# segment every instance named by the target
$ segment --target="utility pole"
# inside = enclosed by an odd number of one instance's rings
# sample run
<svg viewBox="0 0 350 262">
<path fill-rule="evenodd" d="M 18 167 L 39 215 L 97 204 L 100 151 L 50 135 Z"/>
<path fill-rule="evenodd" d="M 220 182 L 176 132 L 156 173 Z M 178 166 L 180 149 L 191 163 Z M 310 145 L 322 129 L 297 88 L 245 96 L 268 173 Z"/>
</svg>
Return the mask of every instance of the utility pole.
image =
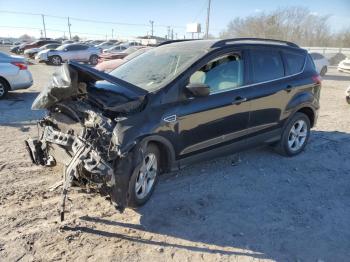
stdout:
<svg viewBox="0 0 350 262">
<path fill-rule="evenodd" d="M 71 36 L 71 25 L 69 17 L 68 18 L 68 25 L 69 31 L 69 35 L 70 39 L 69 37 L 70 41 L 72 37 Z"/>
<path fill-rule="evenodd" d="M 212 0 L 208 0 L 207 16 L 206 23 L 206 31 L 205 38 L 208 39 L 209 35 L 209 29 L 210 17 L 211 1 Z"/>
<path fill-rule="evenodd" d="M 167 39 L 170 39 L 170 26 L 168 26 L 167 29 Z"/>
<path fill-rule="evenodd" d="M 46 32 L 45 19 L 43 13 L 42 15 L 42 19 L 44 32 L 45 39 L 47 36 L 46 37 Z"/>
<path fill-rule="evenodd" d="M 174 32 L 172 27 L 171 32 L 171 39 L 174 40 Z"/>
<path fill-rule="evenodd" d="M 151 37 L 153 37 L 154 31 L 154 21 L 152 20 L 149 21 L 151 25 Z"/>
<path fill-rule="evenodd" d="M 112 38 L 113 40 L 114 29 L 112 29 Z"/>
</svg>

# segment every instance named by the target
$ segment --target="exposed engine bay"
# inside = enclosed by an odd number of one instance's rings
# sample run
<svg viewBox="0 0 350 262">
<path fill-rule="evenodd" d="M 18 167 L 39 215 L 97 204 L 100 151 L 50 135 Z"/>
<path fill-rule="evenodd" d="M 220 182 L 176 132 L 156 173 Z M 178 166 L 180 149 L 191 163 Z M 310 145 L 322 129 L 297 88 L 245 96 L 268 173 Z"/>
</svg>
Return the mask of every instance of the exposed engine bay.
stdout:
<svg viewBox="0 0 350 262">
<path fill-rule="evenodd" d="M 33 104 L 32 109 L 46 109 L 49 114 L 38 122 L 38 138 L 25 140 L 27 147 L 33 162 L 38 165 L 51 166 L 58 162 L 63 164 L 64 168 L 63 174 L 64 178 L 61 208 L 61 220 L 64 220 L 64 209 L 68 191 L 72 183 L 79 186 L 93 188 L 103 195 L 108 196 L 114 206 L 122 212 L 128 204 L 128 185 L 130 176 L 138 165 L 141 158 L 134 155 L 142 154 L 142 149 L 136 146 L 128 152 L 121 152 L 120 147 L 122 133 L 121 122 L 126 119 L 129 115 L 142 110 L 145 100 L 145 96 L 126 97 L 113 91 L 95 88 L 94 82 L 106 79 L 105 73 L 94 74 L 94 70 L 82 71 L 76 63 L 64 64 L 59 73 L 54 74 L 51 84 L 39 94 Z"/>
</svg>

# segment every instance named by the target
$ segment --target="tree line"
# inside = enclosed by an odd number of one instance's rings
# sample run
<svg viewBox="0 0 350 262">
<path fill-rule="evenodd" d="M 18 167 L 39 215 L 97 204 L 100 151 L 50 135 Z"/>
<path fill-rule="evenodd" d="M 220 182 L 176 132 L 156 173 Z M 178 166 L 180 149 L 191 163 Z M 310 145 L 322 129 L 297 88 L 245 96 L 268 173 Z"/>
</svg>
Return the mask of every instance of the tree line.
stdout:
<svg viewBox="0 0 350 262">
<path fill-rule="evenodd" d="M 320 15 L 313 13 L 308 9 L 303 7 L 290 7 L 288 8 L 279 8 L 270 12 L 260 12 L 254 15 L 243 18 L 236 18 L 231 21 L 226 28 L 220 35 L 221 38 L 251 37 L 264 38 L 269 38 L 290 41 L 302 46 L 342 47 L 346 47 L 350 48 L 350 27 L 336 33 L 331 31 L 329 24 L 330 15 Z"/>
</svg>

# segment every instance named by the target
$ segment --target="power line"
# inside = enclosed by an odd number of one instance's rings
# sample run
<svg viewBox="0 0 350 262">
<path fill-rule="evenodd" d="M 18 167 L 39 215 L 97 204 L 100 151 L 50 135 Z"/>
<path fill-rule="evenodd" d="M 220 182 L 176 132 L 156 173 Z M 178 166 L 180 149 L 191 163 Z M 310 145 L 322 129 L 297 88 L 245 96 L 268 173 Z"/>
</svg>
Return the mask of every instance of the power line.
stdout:
<svg viewBox="0 0 350 262">
<path fill-rule="evenodd" d="M 28 27 L 10 26 L 6 26 L 0 25 L 0 28 L 18 29 L 23 29 L 38 30 L 42 30 L 42 28 L 34 27 Z M 94 33 L 78 32 L 73 31 L 70 33 L 75 34 L 87 35 L 98 36 L 105 36 L 105 34 Z M 67 31 L 55 29 L 50 28 L 46 28 L 46 31 L 53 32 L 59 32 L 64 33 Z"/>
<path fill-rule="evenodd" d="M 117 25 L 126 26 L 137 26 L 148 27 L 149 25 L 150 24 L 145 24 L 118 22 L 107 21 L 97 20 L 87 19 L 75 17 L 70 17 L 70 20 L 72 20 L 84 22 L 98 23 L 105 24 Z M 67 17 L 54 15 L 46 14 L 33 13 L 25 12 L 14 11 L 4 10 L 0 10 L 0 14 L 1 13 L 18 14 L 39 16 L 44 15 L 47 17 L 57 18 L 62 19 L 67 19 Z M 167 27 L 170 25 L 166 25 L 158 24 L 153 26 L 157 27 Z M 185 28 L 185 26 L 172 25 L 173 28 Z"/>
</svg>

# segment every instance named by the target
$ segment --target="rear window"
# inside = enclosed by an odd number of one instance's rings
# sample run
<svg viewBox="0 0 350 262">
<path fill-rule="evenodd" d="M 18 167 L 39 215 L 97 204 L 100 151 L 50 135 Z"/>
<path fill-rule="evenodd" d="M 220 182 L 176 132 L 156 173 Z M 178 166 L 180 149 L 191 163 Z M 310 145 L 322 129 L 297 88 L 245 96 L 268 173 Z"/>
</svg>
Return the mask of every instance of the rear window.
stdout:
<svg viewBox="0 0 350 262">
<path fill-rule="evenodd" d="M 269 50 L 251 50 L 252 69 L 253 73 L 253 79 L 254 83 L 257 83 L 276 79 L 284 77 L 284 68 L 282 59 L 279 51 Z"/>
<path fill-rule="evenodd" d="M 292 75 L 301 72 L 303 68 L 305 61 L 305 56 L 303 53 L 288 51 L 283 51 L 283 54 L 285 59 L 286 65 L 286 69 L 287 75 Z"/>
</svg>

